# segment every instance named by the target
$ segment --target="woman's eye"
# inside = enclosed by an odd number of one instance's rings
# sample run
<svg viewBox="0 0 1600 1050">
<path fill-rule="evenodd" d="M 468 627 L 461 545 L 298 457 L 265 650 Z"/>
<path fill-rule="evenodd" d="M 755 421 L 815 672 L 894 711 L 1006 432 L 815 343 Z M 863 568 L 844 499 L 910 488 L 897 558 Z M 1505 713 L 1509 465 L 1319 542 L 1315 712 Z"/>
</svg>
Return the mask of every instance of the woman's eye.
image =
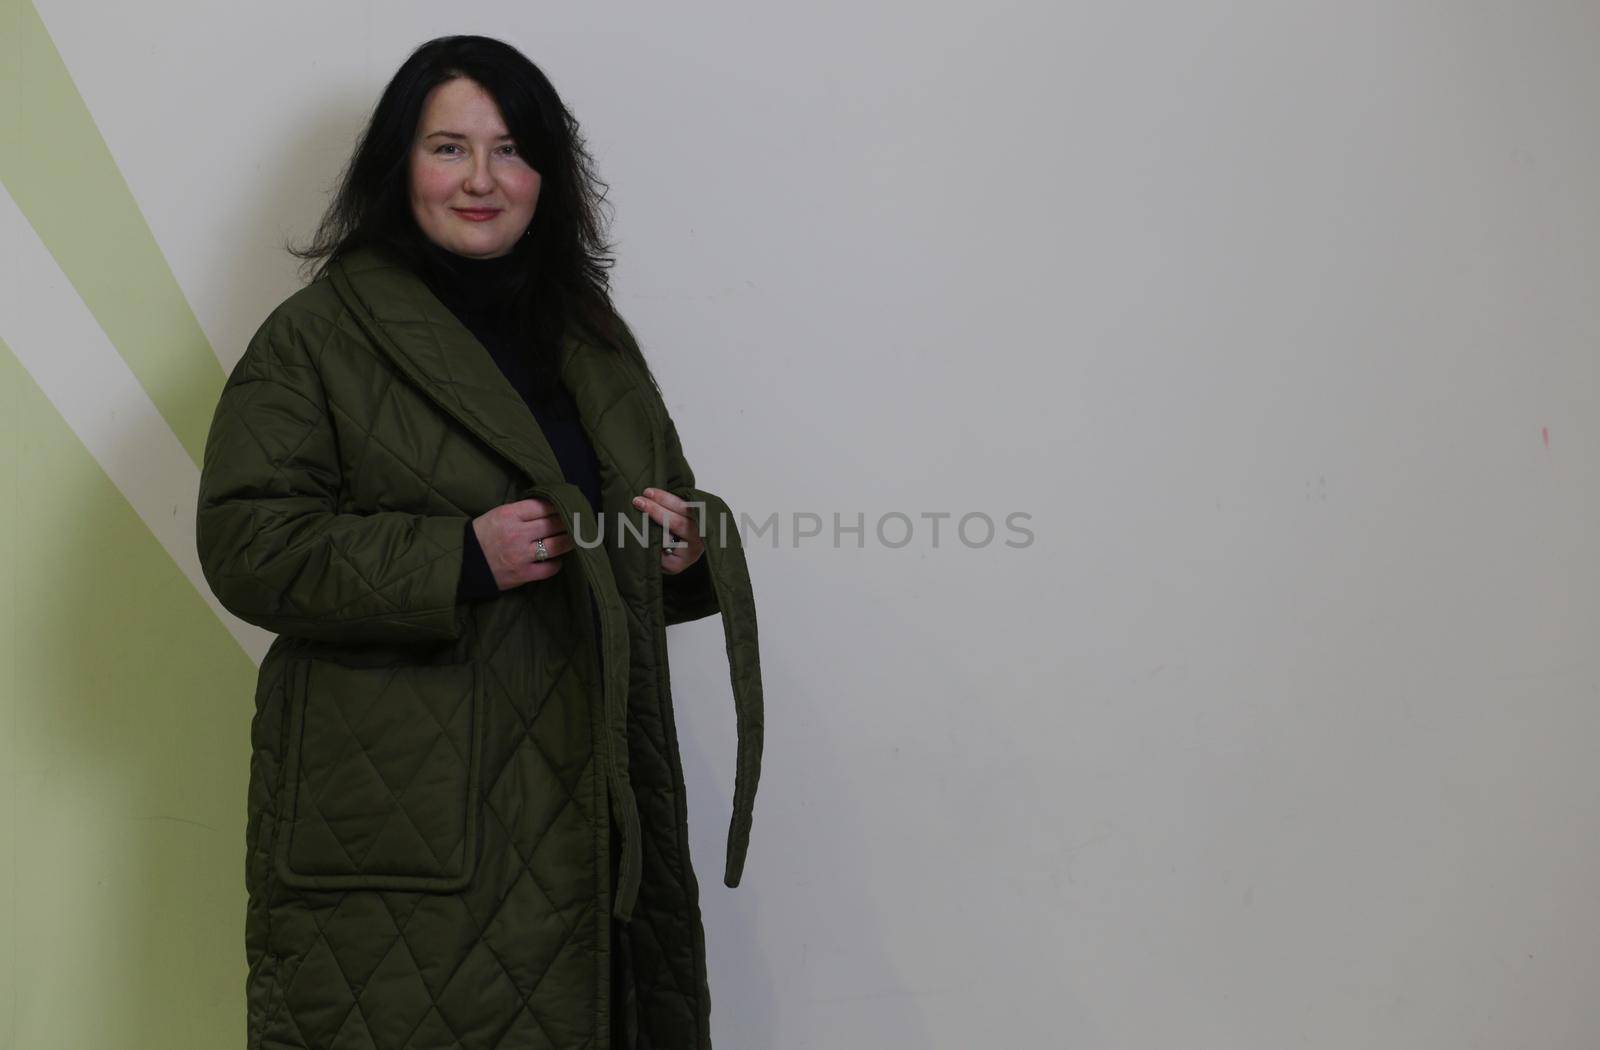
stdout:
<svg viewBox="0 0 1600 1050">
<path fill-rule="evenodd" d="M 436 148 L 435 153 L 439 153 L 451 149 L 460 149 L 459 145 L 454 143 L 445 143 Z M 518 152 L 517 147 L 513 144 L 508 144 L 500 148 L 511 154 L 515 154 Z"/>
</svg>

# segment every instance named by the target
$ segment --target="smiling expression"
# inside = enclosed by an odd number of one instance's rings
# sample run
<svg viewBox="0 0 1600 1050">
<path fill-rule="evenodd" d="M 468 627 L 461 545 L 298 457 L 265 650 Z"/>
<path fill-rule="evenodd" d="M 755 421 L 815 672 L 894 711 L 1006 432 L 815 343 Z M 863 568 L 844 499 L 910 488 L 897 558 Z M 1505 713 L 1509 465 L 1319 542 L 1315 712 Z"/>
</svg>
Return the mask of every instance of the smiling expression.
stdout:
<svg viewBox="0 0 1600 1050">
<path fill-rule="evenodd" d="M 419 227 L 434 243 L 458 254 L 476 258 L 493 258 L 510 252 L 533 219 L 542 176 L 526 162 L 508 132 L 493 97 L 477 82 L 462 76 L 434 87 L 424 104 L 410 158 L 410 207 Z"/>
</svg>

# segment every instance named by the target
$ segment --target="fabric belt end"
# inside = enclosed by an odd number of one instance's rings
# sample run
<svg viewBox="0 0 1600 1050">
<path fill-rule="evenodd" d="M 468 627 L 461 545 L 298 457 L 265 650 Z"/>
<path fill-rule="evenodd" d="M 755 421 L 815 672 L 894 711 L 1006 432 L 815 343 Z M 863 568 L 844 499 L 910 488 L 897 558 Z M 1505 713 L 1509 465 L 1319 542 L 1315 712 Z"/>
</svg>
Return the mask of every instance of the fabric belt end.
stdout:
<svg viewBox="0 0 1600 1050">
<path fill-rule="evenodd" d="M 640 838 L 640 828 L 636 808 L 630 805 L 625 807 L 623 826 L 624 830 L 617 885 L 615 890 L 612 915 L 616 918 L 626 922 L 631 920 L 641 879 Z"/>
</svg>

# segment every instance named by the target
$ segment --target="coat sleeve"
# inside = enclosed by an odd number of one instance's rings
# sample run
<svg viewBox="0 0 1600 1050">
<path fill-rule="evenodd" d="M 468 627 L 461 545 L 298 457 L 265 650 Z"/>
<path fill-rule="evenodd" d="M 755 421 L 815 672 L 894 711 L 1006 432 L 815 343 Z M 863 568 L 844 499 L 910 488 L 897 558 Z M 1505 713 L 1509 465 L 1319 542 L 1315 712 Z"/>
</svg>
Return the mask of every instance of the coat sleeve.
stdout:
<svg viewBox="0 0 1600 1050">
<path fill-rule="evenodd" d="M 709 569 L 709 557 L 704 554 L 684 572 L 663 576 L 663 600 L 665 621 L 668 625 L 700 619 L 720 611 Z M 694 474 L 684 455 L 674 423 L 668 415 L 665 428 L 667 477 L 663 486 L 669 490 L 695 486 Z M 690 508 L 703 513 L 705 508 Z"/>
<path fill-rule="evenodd" d="M 221 604 L 239 618 L 276 633 L 324 641 L 390 643 L 446 641 L 460 636 L 469 608 L 456 600 L 463 556 L 465 515 L 428 515 L 402 512 L 340 513 L 341 471 L 337 442 L 317 366 L 300 325 L 275 313 L 262 325 L 223 388 L 208 433 L 200 479 L 196 529 L 198 553 L 205 578 Z"/>
</svg>

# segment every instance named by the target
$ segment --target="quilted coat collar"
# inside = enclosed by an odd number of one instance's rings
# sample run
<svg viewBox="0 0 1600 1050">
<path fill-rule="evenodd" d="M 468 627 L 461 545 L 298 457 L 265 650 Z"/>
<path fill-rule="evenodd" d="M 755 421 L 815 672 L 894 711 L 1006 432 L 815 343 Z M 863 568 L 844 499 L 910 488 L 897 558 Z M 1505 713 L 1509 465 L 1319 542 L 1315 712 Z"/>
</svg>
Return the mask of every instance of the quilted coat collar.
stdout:
<svg viewBox="0 0 1600 1050">
<path fill-rule="evenodd" d="M 487 352 L 472 352 L 478 345 L 471 333 L 410 268 L 375 249 L 361 247 L 334 264 L 330 276 L 343 299 L 359 304 L 367 316 L 362 318 L 399 365 L 455 418 L 518 467 L 535 483 L 562 483 L 563 475 L 551 446 L 521 397 Z M 621 378 L 599 352 L 582 341 L 568 338 L 559 350 L 563 378 L 573 391 L 588 391 L 596 382 L 614 384 Z M 622 457 L 625 467 L 649 469 L 636 455 Z"/>
</svg>

